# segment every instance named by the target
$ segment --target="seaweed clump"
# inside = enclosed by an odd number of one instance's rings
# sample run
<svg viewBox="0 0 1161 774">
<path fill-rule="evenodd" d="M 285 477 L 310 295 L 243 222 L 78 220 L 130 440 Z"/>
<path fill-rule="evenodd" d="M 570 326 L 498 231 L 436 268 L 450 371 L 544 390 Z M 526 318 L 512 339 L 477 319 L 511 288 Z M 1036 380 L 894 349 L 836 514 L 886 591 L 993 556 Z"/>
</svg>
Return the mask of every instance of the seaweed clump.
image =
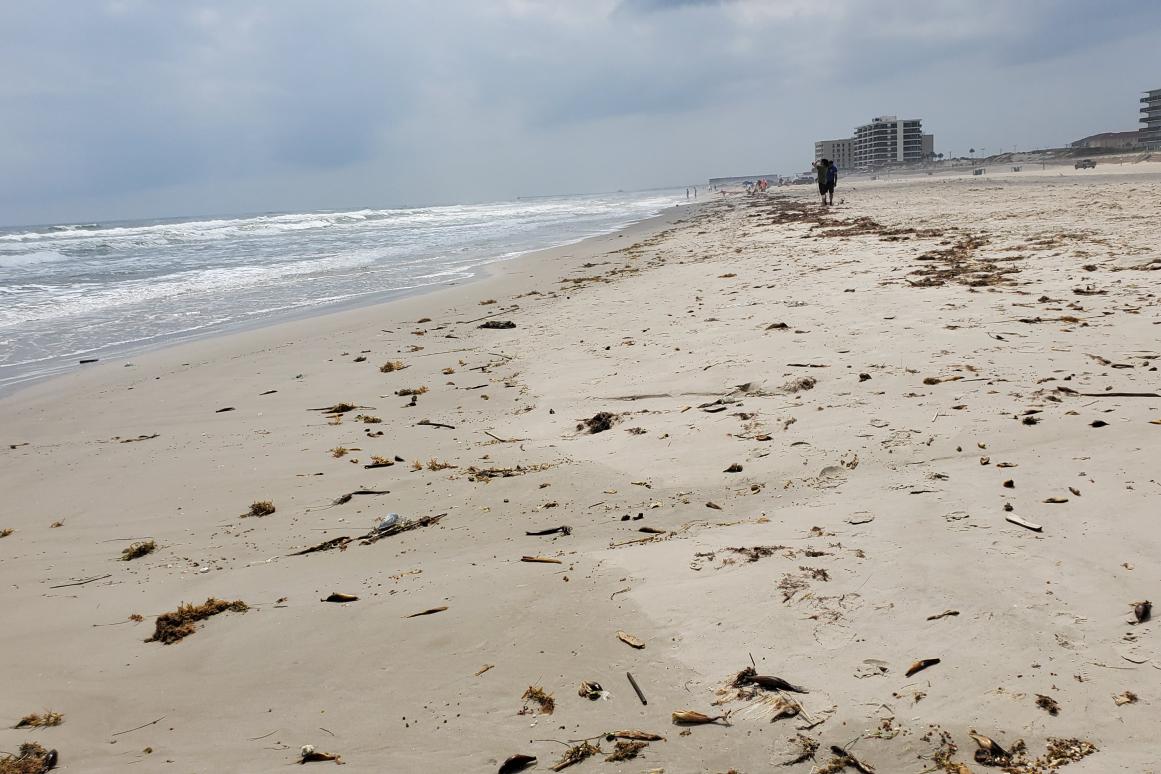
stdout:
<svg viewBox="0 0 1161 774">
<path fill-rule="evenodd" d="M 27 742 L 20 745 L 18 754 L 0 758 L 0 774 L 43 774 L 56 767 L 58 755 L 56 750 L 47 750 L 37 742 Z"/>
<path fill-rule="evenodd" d="M 156 550 L 156 542 L 152 540 L 136 542 L 122 550 L 121 561 L 130 561 L 147 555 Z"/>
<path fill-rule="evenodd" d="M 228 601 L 210 597 L 202 605 L 181 604 L 177 610 L 159 615 L 156 621 L 155 633 L 144 642 L 160 642 L 164 644 L 173 644 L 194 633 L 197 629 L 198 622 L 227 611 L 246 612 L 250 607 L 241 600 Z"/>
</svg>

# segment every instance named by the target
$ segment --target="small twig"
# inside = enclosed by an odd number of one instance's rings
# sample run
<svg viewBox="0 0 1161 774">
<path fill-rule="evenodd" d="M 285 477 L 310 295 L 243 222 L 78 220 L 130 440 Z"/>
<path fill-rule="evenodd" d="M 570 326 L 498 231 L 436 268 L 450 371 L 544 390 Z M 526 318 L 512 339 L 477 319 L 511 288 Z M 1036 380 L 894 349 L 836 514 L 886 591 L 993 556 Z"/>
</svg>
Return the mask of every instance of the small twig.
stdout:
<svg viewBox="0 0 1161 774">
<path fill-rule="evenodd" d="M 425 419 L 417 423 L 417 426 L 428 426 L 440 428 L 452 429 L 456 429 L 455 426 L 450 425 L 431 421 L 426 419 Z"/>
<path fill-rule="evenodd" d="M 126 734 L 155 724 L 166 718 L 167 714 L 163 716 L 134 728 L 112 734 L 114 736 Z"/>
<path fill-rule="evenodd" d="M 647 700 L 638 684 L 630 672 L 626 672 L 627 678 L 637 695 L 643 706 L 648 704 Z"/>
<path fill-rule="evenodd" d="M 329 730 L 325 728 L 321 727 L 319 727 L 320 730 L 325 732 L 329 734 L 334 738 L 335 734 Z"/>
<path fill-rule="evenodd" d="M 90 578 L 86 580 L 51 586 L 48 588 L 53 589 L 84 585 L 93 582 L 111 577 L 112 577 L 111 573 L 106 575 Z"/>
<path fill-rule="evenodd" d="M 255 741 L 263 739 L 268 737 L 278 732 L 281 729 L 276 729 L 267 734 L 257 737 L 252 738 L 248 738 L 249 741 Z"/>
</svg>

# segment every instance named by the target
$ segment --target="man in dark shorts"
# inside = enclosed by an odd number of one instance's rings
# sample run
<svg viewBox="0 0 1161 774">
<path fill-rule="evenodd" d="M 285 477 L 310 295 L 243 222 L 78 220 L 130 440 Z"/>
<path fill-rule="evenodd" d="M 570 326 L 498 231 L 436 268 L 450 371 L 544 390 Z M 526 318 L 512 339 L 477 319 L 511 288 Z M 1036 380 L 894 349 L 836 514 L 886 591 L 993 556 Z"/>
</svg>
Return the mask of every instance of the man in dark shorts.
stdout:
<svg viewBox="0 0 1161 774">
<path fill-rule="evenodd" d="M 829 193 L 830 202 L 833 206 L 833 195 L 837 179 L 837 168 L 833 162 L 824 158 L 817 162 L 815 166 L 819 192 L 824 206 L 828 204 L 827 197 Z"/>
</svg>

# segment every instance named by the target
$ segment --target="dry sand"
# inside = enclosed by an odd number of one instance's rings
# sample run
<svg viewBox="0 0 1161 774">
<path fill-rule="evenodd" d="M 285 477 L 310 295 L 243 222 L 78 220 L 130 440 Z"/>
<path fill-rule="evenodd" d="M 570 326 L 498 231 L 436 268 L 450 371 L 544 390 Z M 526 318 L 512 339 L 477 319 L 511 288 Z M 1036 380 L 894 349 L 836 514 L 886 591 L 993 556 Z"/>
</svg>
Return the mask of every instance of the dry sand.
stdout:
<svg viewBox="0 0 1161 774">
<path fill-rule="evenodd" d="M 80 371 L 0 400 L 0 527 L 15 530 L 0 540 L 0 725 L 46 709 L 64 713 L 60 727 L 0 731 L 0 751 L 30 740 L 59 750 L 62 771 L 269 772 L 297 762 L 302 744 L 341 755 L 350 772 L 494 772 L 509 754 L 534 754 L 545 772 L 573 741 L 627 728 L 665 735 L 627 763 L 591 757 L 570 772 L 822 772 L 839 744 L 876 772 L 982 771 L 969 730 L 1043 757 L 1050 736 L 1091 742 L 1098 749 L 1067 772 L 1155 771 L 1161 654 L 1155 622 L 1133 625 L 1132 604 L 1159 593 L 1157 458 L 1161 398 L 1109 394 L 1158 391 L 1161 164 L 1128 168 L 840 185 L 837 207 L 823 212 L 809 188 L 723 198 L 609 236 L 512 262 L 497 277 L 419 298 L 185 345 Z M 157 615 L 210 597 L 247 602 L 249 612 L 222 612 L 173 645 L 149 642 Z M 331 539 L 364 535 L 390 511 L 409 519 L 447 514 L 434 525 L 302 557 L 290 554 Z M 759 674 L 778 676 L 810 693 L 722 689 L 752 658 Z M 730 719 L 683 734 L 670 715 L 686 708 Z M 531 685 L 555 695 L 553 715 L 520 698 Z M 592 434 L 577 425 L 602 411 L 618 415 L 611 429 Z M 142 539 L 156 540 L 155 552 L 122 563 L 121 550 Z M 815 759 L 783 767 L 801 748 L 798 735 L 820 743 Z M 336 422 L 314 409 L 343 402 L 359 405 Z M 606 701 L 578 697 L 580 681 L 600 682 Z M 787 696 L 802 707 L 798 717 L 770 720 Z M 515 329 L 478 329 L 483 316 L 515 322 Z M 239 516 L 263 499 L 277 508 L 265 517 Z M 346 604 L 319 601 L 335 591 L 360 597 Z M 638 650 L 617 639 L 618 629 L 646 642 Z M 628 670 L 649 700 L 643 706 L 624 676 Z M 1056 700 L 1058 715 L 1037 706 L 1038 694 Z M 571 535 L 524 535 L 565 524 Z M 1008 515 L 1041 525 L 1039 533 L 1006 521 Z M 404 461 L 368 470 L 372 455 Z M 907 678 L 915 660 L 942 661 Z M 413 405 L 397 391 L 427 387 Z M 335 499 L 362 488 L 386 493 Z"/>
</svg>

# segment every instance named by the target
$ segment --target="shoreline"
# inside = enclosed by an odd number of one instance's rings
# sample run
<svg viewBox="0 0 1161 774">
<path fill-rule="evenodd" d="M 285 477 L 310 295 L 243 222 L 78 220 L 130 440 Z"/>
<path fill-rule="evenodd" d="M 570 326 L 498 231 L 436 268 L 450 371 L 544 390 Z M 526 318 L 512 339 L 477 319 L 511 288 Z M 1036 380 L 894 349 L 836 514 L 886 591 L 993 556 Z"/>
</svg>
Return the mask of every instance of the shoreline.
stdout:
<svg viewBox="0 0 1161 774">
<path fill-rule="evenodd" d="M 221 326 L 175 334 L 167 334 L 150 343 L 140 343 L 122 350 L 113 345 L 68 356 L 57 370 L 10 377 L 9 381 L 0 382 L 0 400 L 36 386 L 81 370 L 93 370 L 93 364 L 82 364 L 77 361 L 97 356 L 99 363 L 123 363 L 147 354 L 200 341 L 247 333 L 263 329 L 395 303 L 415 297 L 426 296 L 456 287 L 470 286 L 503 274 L 502 267 L 544 253 L 550 255 L 569 247 L 633 228 L 639 224 L 666 217 L 669 211 L 680 212 L 690 204 L 669 207 L 655 215 L 632 222 L 611 231 L 544 247 L 487 259 L 469 268 L 471 273 L 465 278 L 449 282 L 435 282 L 403 289 L 387 291 L 323 306 L 309 307 L 275 313 L 268 317 L 246 321 L 234 321 Z M 101 353 L 107 349 L 116 350 L 107 355 Z"/>
<path fill-rule="evenodd" d="M 1149 738 L 1160 657 L 1155 621 L 1134 622 L 1134 607 L 1161 585 L 1161 538 L 1151 526 L 1161 495 L 1147 450 L 1159 433 L 1155 223 L 1161 215 L 1161 174 L 1152 169 L 1131 178 L 1024 177 L 1032 186 L 966 179 L 927 186 L 885 181 L 839 188 L 835 208 L 820 208 L 812 190 L 720 198 L 559 250 L 559 258 L 507 263 L 499 275 L 420 297 L 156 351 L 127 368 L 109 362 L 0 400 L 0 487 L 9 506 L 0 517 L 4 621 L 0 634 L 0 750 L 33 739 L 60 752 L 61 765 L 104 774 L 135 764 L 184 771 L 267 771 L 296 763 L 302 745 L 341 755 L 349 771 L 494 771 L 512 754 L 536 755 L 543 771 L 566 751 L 556 740 L 589 739 L 614 752 L 602 731 L 633 728 L 661 736 L 627 762 L 584 761 L 577 772 L 811 771 L 830 764 L 837 744 L 880 773 L 921 774 L 940 762 L 977 770 L 971 733 L 986 735 L 1021 760 L 1016 773 L 1055 771 L 1062 749 L 1072 756 L 1065 774 L 1156 769 Z M 161 614 L 210 598 L 248 605 L 201 621 L 177 644 L 149 642 Z M 787 693 L 734 682 L 749 666 L 808 691 Z M 59 728 L 11 729 L 26 712 L 63 712 Z M 686 709 L 728 719 L 681 729 L 671 714 Z M 149 538 L 153 552 L 120 562 L 122 549 Z M 580 681 L 600 683 L 606 700 L 578 697 Z M 555 698 L 552 715 L 527 696 L 534 686 Z M 394 512 L 407 531 L 375 531 Z M 478 328 L 489 314 L 515 328 Z M 251 504 L 268 501 L 275 511 L 251 517 Z"/>
</svg>

